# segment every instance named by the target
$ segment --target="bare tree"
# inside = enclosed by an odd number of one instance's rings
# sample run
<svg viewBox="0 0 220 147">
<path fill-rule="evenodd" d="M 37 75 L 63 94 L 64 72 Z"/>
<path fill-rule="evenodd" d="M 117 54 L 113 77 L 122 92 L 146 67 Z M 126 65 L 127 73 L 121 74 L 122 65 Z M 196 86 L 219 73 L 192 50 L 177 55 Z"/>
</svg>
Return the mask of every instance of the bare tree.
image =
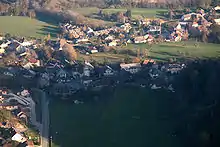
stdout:
<svg viewBox="0 0 220 147">
<path fill-rule="evenodd" d="M 63 50 L 64 54 L 68 60 L 73 61 L 77 59 L 77 55 L 76 51 L 73 47 L 73 46 L 67 43 L 63 46 Z"/>
</svg>

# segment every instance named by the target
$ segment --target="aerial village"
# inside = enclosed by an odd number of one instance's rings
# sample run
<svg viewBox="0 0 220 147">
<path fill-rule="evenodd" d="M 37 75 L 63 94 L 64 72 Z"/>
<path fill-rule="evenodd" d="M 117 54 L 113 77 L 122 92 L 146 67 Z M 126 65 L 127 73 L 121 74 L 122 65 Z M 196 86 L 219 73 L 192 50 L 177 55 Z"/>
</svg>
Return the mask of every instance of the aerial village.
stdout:
<svg viewBox="0 0 220 147">
<path fill-rule="evenodd" d="M 166 89 L 172 92 L 176 92 L 172 85 L 174 76 L 187 66 L 187 62 L 179 62 L 175 61 L 162 63 L 146 57 L 142 60 L 134 61 L 123 61 L 119 63 L 108 63 L 96 64 L 87 57 L 83 61 L 79 61 L 74 57 L 75 52 L 71 51 L 68 52 L 70 55 L 64 57 L 60 54 L 52 59 L 48 58 L 53 53 L 49 52 L 60 52 L 68 50 L 76 50 L 77 54 L 88 56 L 91 54 L 99 54 L 99 52 L 109 52 L 110 48 L 125 46 L 129 44 L 138 44 L 143 43 L 150 44 L 160 42 L 178 42 L 188 40 L 192 34 L 190 30 L 192 29 L 198 32 L 202 32 L 209 29 L 210 25 L 214 23 L 220 26 L 220 17 L 216 15 L 216 19 L 209 20 L 209 16 L 213 16 L 218 11 L 220 11 L 220 7 L 216 7 L 207 12 L 201 9 L 194 12 L 188 11 L 183 14 L 178 14 L 179 19 L 178 23 L 172 23 L 172 21 L 156 18 L 152 19 L 143 19 L 136 21 L 132 21 L 125 17 L 122 20 L 121 24 L 104 28 L 95 29 L 82 24 L 77 26 L 70 22 L 66 23 L 60 23 L 60 28 L 62 32 L 63 36 L 53 40 L 48 37 L 44 41 L 37 39 L 16 38 L 6 34 L 0 37 L 0 46 L 1 74 L 8 78 L 21 77 L 25 79 L 37 79 L 37 86 L 42 89 L 48 91 L 50 95 L 60 96 L 61 98 L 72 95 L 78 91 L 92 89 L 96 90 L 106 86 L 116 87 L 118 85 L 131 84 L 142 88 L 161 89 Z M 29 91 L 24 89 L 22 91 L 15 94 L 6 88 L 0 89 L 0 109 L 10 111 L 14 118 L 22 122 L 14 124 L 6 121 L 1 122 L 0 127 L 10 132 L 10 137 L 1 138 L 2 144 L 9 138 L 20 143 L 33 144 L 28 141 L 28 137 L 22 133 L 26 131 L 24 124 L 31 124 L 40 127 L 36 122 L 35 109 L 35 104 L 30 95 Z M 84 101 L 74 100 L 74 104 L 82 104 Z M 74 58 L 76 60 L 70 60 Z M 29 147 L 32 145 L 26 145 Z"/>
<path fill-rule="evenodd" d="M 38 133 L 34 133 L 39 131 L 37 130 L 40 130 L 40 125 L 36 120 L 35 103 L 30 95 L 29 91 L 25 89 L 21 91 L 16 93 L 6 88 L 1 88 L 0 91 L 0 105 L 1 115 L 4 115 L 1 119 L 0 126 L 0 135 L 1 133 L 0 144 L 1 146 L 6 145 L 18 145 L 28 147 L 33 147 L 35 143 L 35 145 L 39 145 L 40 141 L 40 136 Z M 31 126 L 35 126 L 34 127 L 30 127 L 36 131 L 32 131 L 28 128 Z"/>
</svg>

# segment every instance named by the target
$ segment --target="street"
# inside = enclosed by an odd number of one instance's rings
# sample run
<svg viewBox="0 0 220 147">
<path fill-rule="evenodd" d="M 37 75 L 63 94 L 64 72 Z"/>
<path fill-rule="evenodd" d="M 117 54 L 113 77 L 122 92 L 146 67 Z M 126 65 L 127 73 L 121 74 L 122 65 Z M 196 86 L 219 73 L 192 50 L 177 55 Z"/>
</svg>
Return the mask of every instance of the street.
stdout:
<svg viewBox="0 0 220 147">
<path fill-rule="evenodd" d="M 42 119 L 41 134 L 41 146 L 44 147 L 49 147 L 49 107 L 48 109 L 49 102 L 47 101 L 45 93 L 43 91 L 39 91 L 42 92 L 42 97 L 41 101 L 42 99 L 41 105 L 42 103 Z"/>
</svg>

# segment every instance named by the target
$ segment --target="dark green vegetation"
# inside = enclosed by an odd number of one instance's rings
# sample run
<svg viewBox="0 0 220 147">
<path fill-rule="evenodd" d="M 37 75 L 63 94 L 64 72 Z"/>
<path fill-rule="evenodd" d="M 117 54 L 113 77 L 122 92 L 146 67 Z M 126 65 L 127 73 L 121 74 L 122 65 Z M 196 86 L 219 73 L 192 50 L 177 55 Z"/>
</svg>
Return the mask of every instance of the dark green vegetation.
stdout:
<svg viewBox="0 0 220 147">
<path fill-rule="evenodd" d="M 166 146 L 173 147 L 175 146 L 182 147 L 177 137 L 173 136 L 173 134 L 175 123 L 172 119 L 172 115 L 174 114 L 173 107 L 170 107 L 173 101 L 170 93 L 164 91 L 158 92 L 153 92 L 150 90 L 135 88 L 124 87 L 122 88 L 118 88 L 113 92 L 108 91 L 108 95 L 105 90 L 99 97 L 99 102 L 82 104 L 83 105 L 75 105 L 72 101 L 72 103 L 56 101 L 52 101 L 51 105 L 50 105 L 52 132 L 54 142 L 54 146 L 64 146 L 69 147 L 73 146 L 82 147 L 88 146 L 93 147 L 119 147 L 123 146 L 132 147 L 136 146 L 140 147 L 145 146 L 154 146 L 159 147 Z M 87 99 L 92 99 L 94 98 L 91 94 Z"/>
<path fill-rule="evenodd" d="M 12 118 L 12 116 L 10 112 L 6 110 L 0 110 L 0 122 L 4 122 L 8 120 L 11 120 Z"/>
<path fill-rule="evenodd" d="M 211 60 L 198 61 L 190 63 L 187 68 L 178 75 L 174 83 L 176 93 L 170 93 L 166 91 L 153 91 L 145 88 L 125 87 L 118 87 L 114 92 L 111 90 L 105 90 L 101 93 L 95 95 L 88 93 L 87 97 L 82 97 L 88 100 L 94 101 L 94 97 L 99 97 L 98 101 L 94 102 L 90 102 L 80 105 L 76 105 L 70 102 L 63 102 L 55 100 L 50 104 L 51 116 L 52 133 L 54 141 L 54 146 L 76 146 L 81 147 L 88 146 L 97 147 L 105 146 L 109 147 L 116 146 L 140 146 L 138 147 L 152 146 L 161 147 L 159 146 L 179 147 L 183 146 L 206 147 L 219 147 L 219 121 L 220 123 L 219 114 L 219 101 L 220 87 L 218 74 L 220 74 L 220 62 Z M 76 96 L 72 99 L 83 98 Z"/>
<path fill-rule="evenodd" d="M 41 97 L 42 97 L 41 93 L 34 89 L 32 89 L 32 97 L 35 103 L 36 118 L 37 121 L 41 123 L 42 121 L 42 110 L 41 105 L 42 105 L 41 101 Z"/>
</svg>

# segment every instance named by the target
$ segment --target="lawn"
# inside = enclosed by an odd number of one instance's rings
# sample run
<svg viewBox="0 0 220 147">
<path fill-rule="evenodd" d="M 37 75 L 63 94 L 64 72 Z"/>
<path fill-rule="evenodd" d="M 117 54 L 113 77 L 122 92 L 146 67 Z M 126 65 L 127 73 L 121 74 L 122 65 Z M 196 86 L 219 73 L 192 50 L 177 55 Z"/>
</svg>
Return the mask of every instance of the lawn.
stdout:
<svg viewBox="0 0 220 147">
<path fill-rule="evenodd" d="M 148 44 L 128 44 L 128 46 L 120 47 L 117 48 L 118 52 L 122 51 L 123 50 L 131 50 L 133 55 L 129 54 L 122 54 L 116 53 L 118 54 L 110 53 L 103 53 L 91 54 L 90 56 L 86 55 L 79 55 L 84 59 L 93 59 L 100 63 L 103 63 L 104 59 L 104 58 L 108 60 L 106 61 L 113 62 L 120 62 L 128 56 L 131 58 L 133 58 L 137 57 L 137 49 L 138 49 L 144 54 L 145 50 L 147 50 L 148 56 L 153 59 L 157 61 L 170 61 L 168 60 L 173 59 L 182 60 L 189 59 L 191 60 L 201 58 L 199 59 L 215 58 L 219 58 L 220 56 L 220 49 L 218 44 L 204 43 L 199 42 L 197 43 L 198 45 L 196 46 L 194 41 L 190 41 L 186 42 L 170 43 L 165 43 L 155 44 L 150 48 Z"/>
<path fill-rule="evenodd" d="M 34 19 L 31 19 L 27 17 L 15 16 L 0 16 L 0 32 L 3 33 L 9 33 L 12 35 L 20 36 L 31 37 L 43 38 L 49 33 L 50 33 L 52 37 L 56 37 L 57 29 L 58 28 L 54 25 Z"/>
<path fill-rule="evenodd" d="M 174 100 L 170 100 L 171 94 L 164 91 L 159 92 L 155 92 L 145 89 L 124 87 L 122 88 L 117 88 L 113 93 L 103 92 L 99 102 L 90 102 L 80 105 L 76 105 L 72 103 L 59 101 L 52 101 L 50 105 L 50 111 L 53 140 L 53 147 L 61 147 L 59 146 L 71 147 L 75 146 L 80 147 L 157 147 L 180 147 L 182 146 L 178 139 L 172 135 L 174 129 L 175 123 L 171 117 L 172 111 L 170 106 Z M 88 96 L 87 99 L 92 99 L 92 96 Z"/>
<path fill-rule="evenodd" d="M 165 9 L 159 9 L 143 8 L 133 8 L 131 9 L 132 13 L 132 17 L 135 18 L 139 16 L 143 16 L 152 18 L 153 17 L 160 17 L 160 14 L 168 11 Z M 84 15 L 90 16 L 91 15 L 95 13 L 97 14 L 99 10 L 99 9 L 94 7 L 91 7 L 87 8 L 77 8 L 73 10 Z M 120 12 L 126 12 L 127 9 L 123 8 L 117 8 L 113 9 L 109 8 L 107 9 L 103 9 L 103 12 L 113 13 Z"/>
<path fill-rule="evenodd" d="M 192 59 L 199 58 L 203 59 L 208 58 L 219 58 L 220 56 L 220 49 L 218 44 L 204 43 L 198 42 L 196 46 L 194 41 L 190 41 L 186 42 L 170 43 L 165 43 L 157 44 L 153 45 L 151 49 L 148 44 L 130 44 L 126 47 L 123 48 L 126 49 L 130 49 L 134 51 L 136 51 L 138 47 L 141 50 L 150 49 L 149 54 L 150 57 L 156 60 L 164 61 L 168 61 L 170 58 L 185 59 Z"/>
</svg>

